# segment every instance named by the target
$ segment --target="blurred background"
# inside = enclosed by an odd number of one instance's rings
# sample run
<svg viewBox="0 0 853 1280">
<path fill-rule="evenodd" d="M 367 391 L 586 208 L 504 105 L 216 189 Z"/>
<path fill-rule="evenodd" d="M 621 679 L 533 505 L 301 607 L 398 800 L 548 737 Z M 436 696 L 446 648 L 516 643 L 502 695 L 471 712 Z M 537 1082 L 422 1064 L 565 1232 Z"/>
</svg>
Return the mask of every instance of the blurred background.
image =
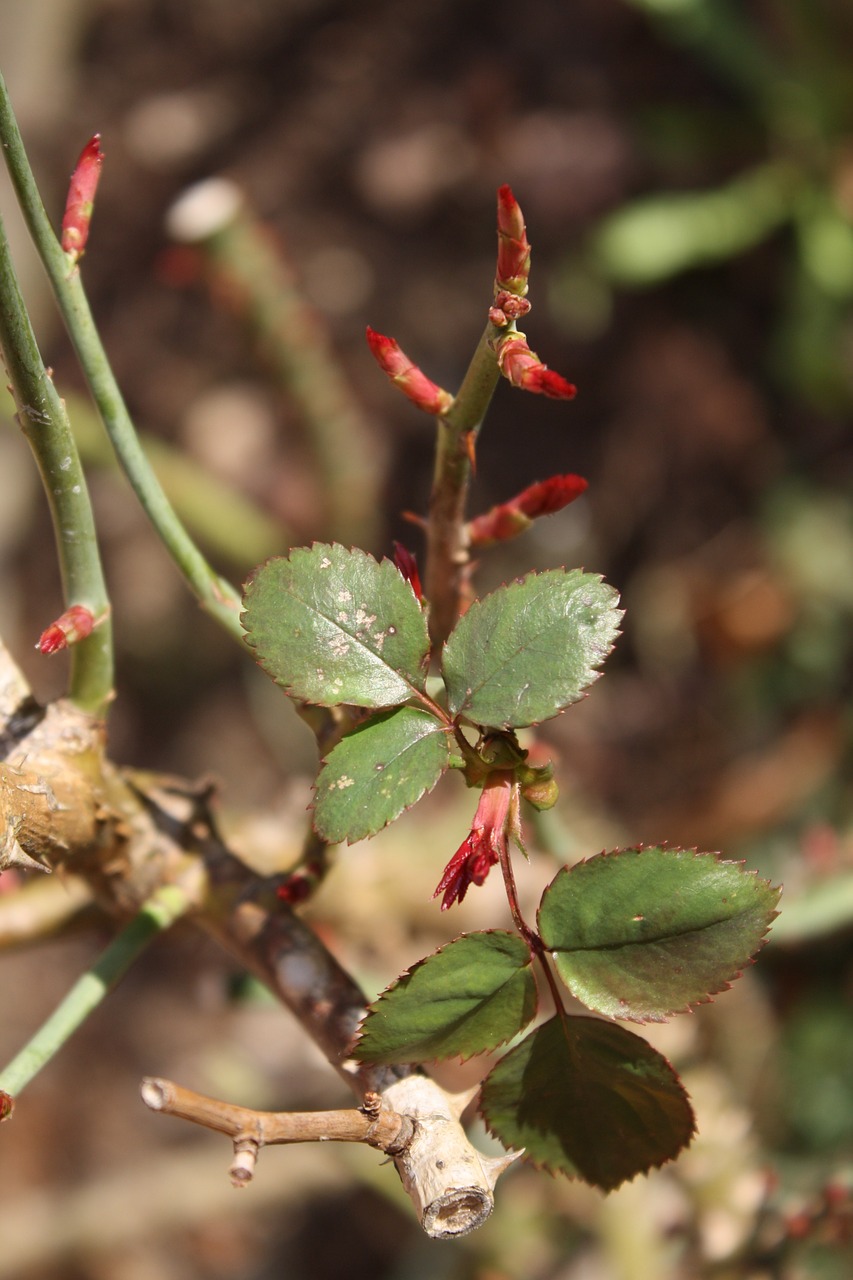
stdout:
<svg viewBox="0 0 853 1280">
<path fill-rule="evenodd" d="M 853 11 L 845 0 L 526 0 L 240 0 L 0 0 L 0 57 L 47 207 L 58 224 L 76 155 L 95 130 L 107 155 L 83 275 L 114 367 L 165 484 L 212 561 L 236 583 L 259 561 L 294 544 L 331 537 L 389 555 L 394 537 L 421 552 L 420 533 L 402 514 L 426 509 L 434 428 L 382 378 L 364 344 L 365 323 L 394 336 L 435 381 L 456 389 L 484 322 L 494 268 L 494 191 L 508 181 L 523 206 L 533 247 L 531 347 L 580 388 L 569 406 L 500 387 L 481 439 L 472 514 L 555 472 L 580 471 L 591 484 L 581 501 L 481 559 L 479 590 L 533 568 L 576 564 L 604 574 L 625 596 L 625 632 L 592 695 L 541 732 L 556 760 L 562 803 L 540 823 L 524 888 L 533 903 L 559 864 L 621 844 L 660 841 L 721 851 L 784 885 L 783 912 L 759 964 L 713 1004 L 648 1034 L 681 1070 L 696 1104 L 700 1136 L 679 1163 L 608 1196 L 522 1168 L 500 1183 L 496 1215 L 479 1233 L 452 1245 L 423 1239 L 391 1172 L 370 1151 L 275 1149 L 264 1153 L 253 1188 L 238 1196 L 227 1183 L 228 1144 L 145 1112 L 135 1093 L 141 1074 L 162 1074 L 238 1102 L 275 1109 L 347 1105 L 335 1076 L 286 1014 L 245 984 L 213 947 L 187 931 L 160 943 L 26 1093 L 0 1138 L 0 1276 L 71 1280 L 326 1279 L 661 1280 L 849 1277 L 853 1259 L 853 842 L 850 781 L 853 576 Z M 222 820 L 238 848 L 263 867 L 285 868 L 299 852 L 315 760 L 313 740 L 285 700 L 191 600 L 111 462 L 73 359 L 5 186 L 2 201 L 45 356 L 67 401 L 89 470 L 115 614 L 119 695 L 111 716 L 111 754 L 125 764 L 219 779 Z M 441 869 L 470 826 L 472 798 L 454 778 L 373 842 L 344 852 L 307 914 L 370 993 L 460 929 L 501 923 L 500 886 L 487 884 L 449 922 L 429 899 Z M 62 608 L 49 525 L 35 470 L 5 402 L 0 437 L 0 630 L 43 700 L 63 690 L 64 658 L 37 659 L 32 644 Z M 1 957 L 0 1058 L 10 1058 L 110 937 L 109 925 L 83 918 L 72 936 Z M 460 1086 L 484 1070 L 476 1063 L 445 1078 Z"/>
</svg>

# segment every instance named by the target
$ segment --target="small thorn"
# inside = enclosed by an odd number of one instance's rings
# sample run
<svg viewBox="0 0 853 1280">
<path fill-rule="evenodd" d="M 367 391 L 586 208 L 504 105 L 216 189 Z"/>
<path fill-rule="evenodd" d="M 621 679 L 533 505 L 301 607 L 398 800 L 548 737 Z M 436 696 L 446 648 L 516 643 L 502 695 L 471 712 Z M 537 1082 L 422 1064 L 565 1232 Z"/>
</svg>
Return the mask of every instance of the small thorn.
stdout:
<svg viewBox="0 0 853 1280">
<path fill-rule="evenodd" d="M 456 1119 L 460 1119 L 463 1113 L 479 1093 L 481 1087 L 479 1083 L 472 1087 L 459 1093 L 448 1095 L 448 1102 L 451 1112 Z"/>
<path fill-rule="evenodd" d="M 30 856 L 19 844 L 16 837 L 21 825 L 21 818 L 8 818 L 5 835 L 0 843 L 0 872 L 14 868 L 31 871 L 37 871 L 44 874 L 50 874 L 51 868 Z"/>
<path fill-rule="evenodd" d="M 480 1156 L 480 1160 L 490 1188 L 493 1192 L 499 1176 L 524 1155 L 524 1148 L 516 1152 L 512 1152 L 500 1157 L 492 1157 Z"/>
<path fill-rule="evenodd" d="M 474 431 L 467 431 L 463 437 L 465 449 L 473 474 L 476 474 L 476 436 Z"/>
</svg>

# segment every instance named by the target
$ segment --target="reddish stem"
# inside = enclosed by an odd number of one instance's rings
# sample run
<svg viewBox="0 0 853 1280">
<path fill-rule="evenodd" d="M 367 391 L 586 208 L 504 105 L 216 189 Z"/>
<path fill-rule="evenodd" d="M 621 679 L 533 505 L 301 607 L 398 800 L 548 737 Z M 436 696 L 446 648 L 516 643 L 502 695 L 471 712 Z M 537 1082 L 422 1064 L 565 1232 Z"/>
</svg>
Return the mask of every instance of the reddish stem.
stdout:
<svg viewBox="0 0 853 1280">
<path fill-rule="evenodd" d="M 527 924 L 522 914 L 518 897 L 517 888 L 511 861 L 508 841 L 504 840 L 501 845 L 500 856 L 500 863 L 509 905 L 513 920 L 519 932 L 524 939 L 533 955 L 541 957 L 544 951 L 544 945 L 538 933 Z"/>
<path fill-rule="evenodd" d="M 549 964 L 546 947 L 539 934 L 526 923 L 521 911 L 508 843 L 504 842 L 500 855 L 500 862 L 509 905 L 513 920 L 520 934 L 528 946 L 532 955 L 538 961 L 543 972 L 551 994 L 556 1013 L 560 1020 L 570 1051 L 574 1051 L 574 1042 L 569 1024 L 569 1015 L 565 1008 L 562 994 Z"/>
</svg>

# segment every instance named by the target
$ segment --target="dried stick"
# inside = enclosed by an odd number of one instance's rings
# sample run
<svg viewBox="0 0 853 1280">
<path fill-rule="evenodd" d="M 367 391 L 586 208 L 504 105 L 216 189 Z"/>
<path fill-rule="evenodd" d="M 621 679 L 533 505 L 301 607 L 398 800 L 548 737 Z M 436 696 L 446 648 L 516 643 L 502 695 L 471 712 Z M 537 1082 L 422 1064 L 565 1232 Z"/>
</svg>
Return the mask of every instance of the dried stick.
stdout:
<svg viewBox="0 0 853 1280">
<path fill-rule="evenodd" d="M 268 1145 L 324 1141 L 336 1141 L 365 1143 L 391 1155 L 399 1154 L 410 1143 L 413 1131 L 412 1121 L 383 1108 L 379 1094 L 368 1094 L 362 1108 L 324 1112 L 262 1112 L 219 1101 L 160 1078 L 146 1078 L 141 1085 L 142 1098 L 150 1109 L 191 1121 L 230 1136 L 234 1144 L 235 1158 L 230 1170 L 233 1186 L 244 1186 L 251 1180 L 260 1146 Z"/>
<path fill-rule="evenodd" d="M 494 1186 L 501 1173 L 519 1158 L 519 1152 L 491 1159 L 471 1149 L 457 1120 L 473 1094 L 449 1096 L 424 1076 L 411 1076 L 393 1087 L 395 1100 L 405 1108 L 399 1112 L 388 1107 L 389 1094 L 369 1093 L 359 1110 L 299 1113 L 261 1112 L 212 1099 L 163 1079 L 146 1078 L 140 1087 L 144 1102 L 153 1110 L 182 1118 L 231 1136 L 235 1153 L 230 1170 L 232 1184 L 242 1188 L 252 1179 L 260 1148 L 265 1145 L 319 1141 L 363 1142 L 392 1156 L 405 1186 L 415 1204 L 425 1231 L 434 1238 L 446 1238 L 476 1229 L 491 1212 Z"/>
</svg>

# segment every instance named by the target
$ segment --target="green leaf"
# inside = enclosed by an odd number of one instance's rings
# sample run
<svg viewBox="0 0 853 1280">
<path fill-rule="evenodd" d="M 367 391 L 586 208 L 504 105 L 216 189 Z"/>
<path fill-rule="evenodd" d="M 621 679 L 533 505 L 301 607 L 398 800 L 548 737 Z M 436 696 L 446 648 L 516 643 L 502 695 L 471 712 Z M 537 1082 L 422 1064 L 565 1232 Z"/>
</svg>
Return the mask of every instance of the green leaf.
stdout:
<svg viewBox="0 0 853 1280">
<path fill-rule="evenodd" d="M 347 841 L 351 843 L 374 835 L 433 787 L 451 761 L 451 744 L 441 722 L 424 710 L 412 707 L 401 707 L 373 717 L 346 736 L 330 753 L 317 778 L 314 820 L 315 828 L 324 839 L 331 842 Z"/>
<path fill-rule="evenodd" d="M 716 854 L 651 846 L 606 853 L 560 871 L 544 893 L 537 920 L 544 945 L 554 953 L 557 970 L 570 991 L 589 1008 L 609 1016 L 642 1021 L 659 1021 L 704 1001 L 728 987 L 756 952 L 773 918 L 780 891 L 736 863 L 723 860 Z"/>
<path fill-rule="evenodd" d="M 247 639 L 263 669 L 294 698 L 325 706 L 345 703 L 374 709 L 400 704 L 424 688 L 429 643 L 425 616 L 408 583 L 389 560 L 378 563 L 364 552 L 337 545 L 317 544 L 293 550 L 288 557 L 271 559 L 254 571 L 245 587 L 243 622 Z"/>
<path fill-rule="evenodd" d="M 509 1149 L 526 1148 L 526 1157 L 547 1170 L 581 1178 L 606 1191 L 675 1157 L 690 1141 L 695 1127 L 691 1105 L 679 1078 L 666 1059 L 641 1038 L 612 1023 L 585 1017 L 554 1018 L 534 1031 L 498 1063 L 482 1085 L 480 1109 L 491 1132 Z"/>
<path fill-rule="evenodd" d="M 501 588 L 471 606 L 449 637 L 443 653 L 443 669 L 452 715 L 463 714 L 476 724 L 492 727 L 517 728 L 546 720 L 580 698 L 584 690 L 598 677 L 597 669 L 613 646 L 621 616 L 616 592 L 597 575 L 560 569 L 534 574 Z"/>
<path fill-rule="evenodd" d="M 360 1061 L 385 1064 L 418 1062 L 457 1056 L 466 1057 L 493 1049 L 519 1033 L 536 1016 L 537 998 L 528 947 L 518 935 L 498 930 L 463 935 L 407 971 L 370 1007 L 354 1054 Z"/>
</svg>

